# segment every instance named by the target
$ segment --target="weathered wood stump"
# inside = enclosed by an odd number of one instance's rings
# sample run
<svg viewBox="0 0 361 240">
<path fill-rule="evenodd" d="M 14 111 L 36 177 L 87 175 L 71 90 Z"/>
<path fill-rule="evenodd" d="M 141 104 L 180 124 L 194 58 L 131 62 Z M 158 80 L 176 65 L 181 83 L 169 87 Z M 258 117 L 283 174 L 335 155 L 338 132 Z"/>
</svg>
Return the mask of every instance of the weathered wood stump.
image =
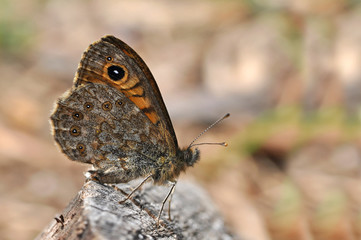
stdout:
<svg viewBox="0 0 361 240">
<path fill-rule="evenodd" d="M 172 200 L 171 209 L 172 220 L 168 220 L 168 213 L 167 204 L 161 218 L 159 226 L 156 220 L 163 199 L 166 195 L 169 189 L 168 187 L 158 186 L 147 184 L 139 191 L 134 194 L 133 198 L 120 205 L 119 201 L 124 199 L 131 190 L 131 186 L 135 186 L 137 184 L 120 184 L 116 185 L 118 190 L 111 186 L 103 185 L 93 181 L 87 181 L 78 194 L 69 204 L 57 220 L 52 221 L 36 239 L 237 239 L 234 235 L 230 233 L 225 224 L 207 195 L 203 190 L 193 184 L 182 181 L 178 183 Z"/>
</svg>

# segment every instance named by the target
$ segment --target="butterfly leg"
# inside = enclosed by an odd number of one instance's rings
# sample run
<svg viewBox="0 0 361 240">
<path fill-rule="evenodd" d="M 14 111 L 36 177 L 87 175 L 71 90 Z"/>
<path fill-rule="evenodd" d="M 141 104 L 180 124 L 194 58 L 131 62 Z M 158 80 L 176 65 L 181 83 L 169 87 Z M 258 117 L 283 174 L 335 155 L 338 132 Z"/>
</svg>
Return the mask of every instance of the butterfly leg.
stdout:
<svg viewBox="0 0 361 240">
<path fill-rule="evenodd" d="M 168 200 L 169 205 L 168 210 L 168 217 L 170 221 L 171 219 L 171 203 L 175 190 L 175 186 L 177 182 L 176 180 L 174 183 L 174 187 L 170 190 L 172 191 L 170 197 L 169 202 Z"/>
<path fill-rule="evenodd" d="M 171 185 L 171 187 L 168 193 L 162 202 L 162 205 L 159 213 L 157 219 L 157 225 L 159 225 L 160 218 L 162 211 L 163 213 L 164 206 L 169 197 L 171 197 L 169 201 L 169 207 L 168 211 L 169 218 L 170 220 L 170 217 L 171 201 L 174 191 L 177 181 L 171 182 L 170 180 L 169 182 Z"/>
<path fill-rule="evenodd" d="M 119 203 L 122 204 L 130 198 L 143 184 L 147 182 L 147 180 L 153 176 L 151 173 L 150 175 L 149 175 L 135 188 L 132 192 L 128 194 L 126 198 L 120 201 Z"/>
</svg>

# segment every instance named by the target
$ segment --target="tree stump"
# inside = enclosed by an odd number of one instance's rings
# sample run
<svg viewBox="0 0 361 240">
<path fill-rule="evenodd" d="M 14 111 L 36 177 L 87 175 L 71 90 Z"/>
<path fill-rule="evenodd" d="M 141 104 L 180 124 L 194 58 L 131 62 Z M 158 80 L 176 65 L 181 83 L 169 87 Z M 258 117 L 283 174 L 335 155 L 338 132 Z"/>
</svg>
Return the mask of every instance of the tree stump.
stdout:
<svg viewBox="0 0 361 240">
<path fill-rule="evenodd" d="M 123 200 L 131 190 L 131 186 L 136 186 L 136 184 L 118 184 L 114 187 L 97 183 L 93 181 L 89 181 L 84 184 L 82 188 L 76 196 L 65 209 L 62 214 L 49 224 L 44 230 L 36 239 L 157 239 L 238 239 L 227 228 L 223 220 L 215 209 L 215 207 L 205 192 L 197 186 L 183 181 L 178 182 L 171 204 L 171 213 L 172 219 L 168 220 L 168 204 L 166 204 L 158 226 L 156 219 L 160 209 L 162 201 L 170 187 L 146 184 L 143 188 L 135 193 L 132 198 L 122 204 L 118 202 Z"/>
</svg>

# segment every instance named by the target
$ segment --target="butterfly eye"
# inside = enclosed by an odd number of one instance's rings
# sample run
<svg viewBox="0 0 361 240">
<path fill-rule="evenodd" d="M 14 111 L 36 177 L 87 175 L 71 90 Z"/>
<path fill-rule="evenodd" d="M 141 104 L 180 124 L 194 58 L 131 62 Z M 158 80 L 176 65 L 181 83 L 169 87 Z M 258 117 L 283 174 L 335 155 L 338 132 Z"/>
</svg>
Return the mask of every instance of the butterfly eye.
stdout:
<svg viewBox="0 0 361 240">
<path fill-rule="evenodd" d="M 123 79 L 123 77 L 124 77 L 126 73 L 123 67 L 113 65 L 108 68 L 108 74 L 111 79 L 115 81 L 117 81 Z"/>
</svg>

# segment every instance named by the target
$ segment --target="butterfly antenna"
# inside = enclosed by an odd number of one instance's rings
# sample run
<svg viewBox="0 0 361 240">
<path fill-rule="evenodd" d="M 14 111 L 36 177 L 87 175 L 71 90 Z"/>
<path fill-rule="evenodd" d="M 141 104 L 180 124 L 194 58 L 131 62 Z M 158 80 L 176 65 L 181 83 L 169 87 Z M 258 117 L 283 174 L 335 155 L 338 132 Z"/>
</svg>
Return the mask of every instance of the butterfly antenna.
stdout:
<svg viewBox="0 0 361 240">
<path fill-rule="evenodd" d="M 228 144 L 224 142 L 220 143 L 206 143 L 192 144 L 196 141 L 205 133 L 220 122 L 225 119 L 229 117 L 230 115 L 230 113 L 228 113 L 216 121 L 208 127 L 195 138 L 190 144 L 188 148 L 190 148 L 194 146 L 201 145 L 216 145 L 227 146 Z"/>
</svg>

